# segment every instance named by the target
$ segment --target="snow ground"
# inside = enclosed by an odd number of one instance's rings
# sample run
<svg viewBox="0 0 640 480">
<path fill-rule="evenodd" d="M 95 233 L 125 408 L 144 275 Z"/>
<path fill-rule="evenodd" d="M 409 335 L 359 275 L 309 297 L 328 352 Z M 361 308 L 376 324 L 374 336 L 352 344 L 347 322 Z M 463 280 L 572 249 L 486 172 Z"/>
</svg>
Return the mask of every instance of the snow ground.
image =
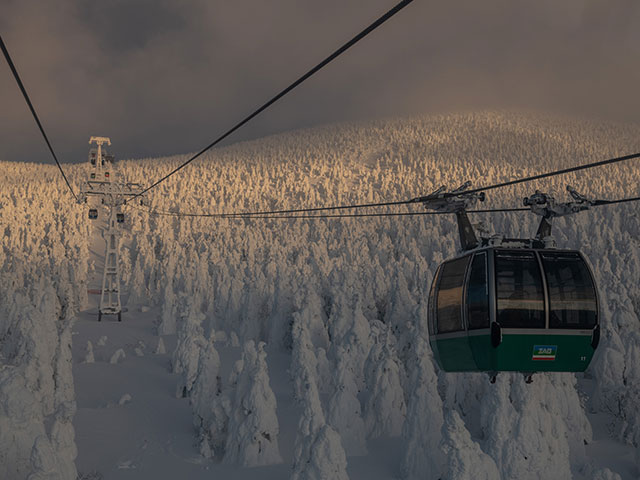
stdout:
<svg viewBox="0 0 640 480">
<path fill-rule="evenodd" d="M 231 479 L 261 478 L 266 480 L 288 478 L 293 460 L 292 455 L 300 409 L 294 404 L 288 375 L 289 355 L 269 351 L 269 369 L 272 388 L 277 397 L 280 428 L 279 438 L 283 461 L 280 465 L 242 469 L 201 458 L 195 442 L 189 399 L 174 397 L 178 374 L 170 374 L 171 353 L 175 347 L 175 335 L 163 336 L 168 354 L 154 354 L 158 339 L 153 322 L 159 313 L 156 308 L 144 313 L 133 307 L 119 324 L 111 316 L 97 323 L 97 310 L 95 306 L 80 314 L 74 326 L 73 347 L 74 366 L 73 370 L 78 410 L 74 420 L 78 449 L 77 468 L 80 473 L 100 472 L 106 479 L 169 479 L 178 478 L 201 479 L 220 478 Z M 369 442 L 370 456 L 349 458 L 348 471 L 351 479 L 385 479 L 397 477 L 401 446 L 397 440 L 384 439 Z M 239 348 L 219 346 L 222 364 L 229 366 L 239 357 Z M 88 340 L 94 345 L 95 363 L 83 363 Z M 125 350 L 126 358 L 117 364 L 109 364 L 112 353 L 121 348 Z M 140 357 L 133 352 L 140 342 L 144 343 L 144 356 Z M 131 401 L 119 406 L 119 400 L 126 394 L 131 395 Z M 102 336 L 108 337 L 104 346 L 96 346 Z"/>
</svg>

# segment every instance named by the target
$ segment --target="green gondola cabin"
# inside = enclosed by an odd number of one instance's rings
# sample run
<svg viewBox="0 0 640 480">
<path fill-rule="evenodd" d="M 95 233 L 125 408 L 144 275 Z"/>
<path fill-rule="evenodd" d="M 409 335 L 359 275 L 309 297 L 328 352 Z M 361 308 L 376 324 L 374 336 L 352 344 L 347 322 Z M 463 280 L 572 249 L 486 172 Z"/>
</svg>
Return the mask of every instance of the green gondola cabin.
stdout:
<svg viewBox="0 0 640 480">
<path fill-rule="evenodd" d="M 590 363 L 599 339 L 599 321 L 597 292 L 591 271 L 580 252 L 568 250 L 488 247 L 470 252 L 442 264 L 435 275 L 429 298 L 429 324 L 430 342 L 439 366 L 447 372 L 480 371 L 494 372 L 503 371 L 537 372 L 544 371 L 583 372 Z"/>
<path fill-rule="evenodd" d="M 600 336 L 598 296 L 593 274 L 585 258 L 579 251 L 555 249 L 551 237 L 551 218 L 586 209 L 584 198 L 568 187 L 578 201 L 567 204 L 548 202 L 549 197 L 539 192 L 525 201 L 525 205 L 533 204 L 533 211 L 543 216 L 535 239 L 505 239 L 501 237 L 477 239 L 466 214 L 467 197 L 459 193 L 455 197 L 437 192 L 426 200 L 431 208 L 456 213 L 462 249 L 459 256 L 444 262 L 437 270 L 430 289 L 428 315 L 429 340 L 437 363 L 445 372 L 489 372 L 494 380 L 498 371 L 514 371 L 529 374 L 536 372 L 583 372 L 588 366 L 598 345 Z"/>
</svg>

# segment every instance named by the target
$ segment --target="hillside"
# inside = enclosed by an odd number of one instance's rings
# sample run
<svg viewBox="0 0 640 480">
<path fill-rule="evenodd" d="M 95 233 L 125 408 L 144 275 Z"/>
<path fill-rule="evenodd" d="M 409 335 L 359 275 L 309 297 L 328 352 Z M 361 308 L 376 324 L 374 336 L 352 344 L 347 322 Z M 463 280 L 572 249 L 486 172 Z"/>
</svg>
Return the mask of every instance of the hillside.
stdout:
<svg viewBox="0 0 640 480">
<path fill-rule="evenodd" d="M 426 300 L 435 268 L 459 248 L 454 216 L 280 219 L 183 218 L 152 214 L 148 211 L 221 213 L 402 200 L 428 194 L 444 184 L 453 189 L 468 180 L 479 186 L 640 151 L 640 127 L 526 114 L 484 113 L 394 119 L 297 131 L 213 150 L 147 194 L 148 207 L 128 205 L 122 261 L 126 311 L 122 323 L 95 320 L 96 296 L 86 294 L 96 286 L 103 245 L 97 222 L 89 223 L 86 206 L 74 204 L 54 166 L 3 162 L 0 218 L 3 241 L 0 266 L 0 478 L 43 478 L 46 473 L 72 479 L 78 470 L 84 478 L 286 478 L 572 478 L 631 479 L 638 475 L 640 384 L 640 206 L 637 202 L 604 207 L 553 221 L 557 246 L 580 249 L 590 259 L 599 285 L 603 334 L 595 357 L 586 374 L 537 374 L 530 385 L 519 374 L 501 374 L 492 386 L 485 374 L 445 374 L 433 362 L 426 329 Z M 631 162 L 488 192 L 484 207 L 516 207 L 537 188 L 564 198 L 567 183 L 590 197 L 609 199 L 638 196 L 640 164 Z M 534 234 L 538 218 L 527 212 L 472 216 L 483 232 L 527 237 Z M 118 172 L 129 181 L 148 185 L 188 157 L 179 157 L 119 161 Z M 86 165 L 66 166 L 74 186 L 86 178 Z"/>
</svg>

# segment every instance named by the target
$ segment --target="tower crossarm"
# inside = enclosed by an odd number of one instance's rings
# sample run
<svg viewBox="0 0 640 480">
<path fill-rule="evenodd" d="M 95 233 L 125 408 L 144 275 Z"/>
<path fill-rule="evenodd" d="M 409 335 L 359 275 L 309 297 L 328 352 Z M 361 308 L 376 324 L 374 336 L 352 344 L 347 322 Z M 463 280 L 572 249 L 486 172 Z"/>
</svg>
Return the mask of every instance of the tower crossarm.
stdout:
<svg viewBox="0 0 640 480">
<path fill-rule="evenodd" d="M 91 136 L 89 142 L 89 144 L 96 143 L 94 144 L 101 145 L 106 144 L 110 146 L 111 144 L 110 138 L 107 137 Z"/>
</svg>

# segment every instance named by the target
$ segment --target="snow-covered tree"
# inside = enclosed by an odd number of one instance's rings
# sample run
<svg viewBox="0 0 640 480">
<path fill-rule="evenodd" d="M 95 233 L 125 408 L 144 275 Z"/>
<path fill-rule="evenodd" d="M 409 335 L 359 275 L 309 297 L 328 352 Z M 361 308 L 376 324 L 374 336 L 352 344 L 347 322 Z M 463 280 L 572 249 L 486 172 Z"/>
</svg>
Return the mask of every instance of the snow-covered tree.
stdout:
<svg viewBox="0 0 640 480">
<path fill-rule="evenodd" d="M 347 464 L 345 452 L 341 443 L 340 436 L 331 426 L 326 423 L 315 381 L 311 381 L 307 383 L 303 398 L 303 412 L 298 425 L 298 431 L 294 454 L 293 470 L 291 480 L 316 480 L 325 479 L 348 480 L 346 469 Z"/>
<path fill-rule="evenodd" d="M 207 344 L 200 351 L 198 363 L 198 368 L 190 399 L 193 411 L 193 422 L 199 433 L 200 451 L 204 457 L 209 458 L 222 454 L 226 440 L 229 403 L 228 397 L 223 393 L 223 387 L 220 375 L 220 358 L 214 344 L 215 332 L 211 331 Z"/>
<path fill-rule="evenodd" d="M 424 340 L 419 337 L 415 339 L 416 344 L 415 353 L 415 366 L 412 374 L 409 399 L 406 418 L 402 432 L 404 443 L 404 452 L 401 466 L 402 478 L 408 480 L 416 480 L 424 478 L 441 478 L 443 473 L 443 456 L 440 448 L 443 419 L 443 405 L 437 389 L 437 377 L 435 373 L 430 349 Z"/>
<path fill-rule="evenodd" d="M 491 480 L 502 478 L 493 459 L 482 450 L 479 444 L 472 439 L 457 411 L 453 410 L 446 413 L 442 431 L 442 448 L 447 458 L 446 463 L 446 473 L 444 477 L 451 480 Z M 525 477 L 505 477 L 509 478 L 527 478 Z"/>
<path fill-rule="evenodd" d="M 275 464 L 282 461 L 279 451 L 278 442 L 279 425 L 276 413 L 276 399 L 270 386 L 266 360 L 265 344 L 261 341 L 256 348 L 254 341 L 249 341 L 244 344 L 242 359 L 243 368 L 238 377 L 228 428 L 228 435 L 225 447 L 224 463 L 247 467 Z"/>
<path fill-rule="evenodd" d="M 200 350 L 205 347 L 207 342 L 203 335 L 203 330 L 201 324 L 205 316 L 196 311 L 192 310 L 187 313 L 186 317 L 182 323 L 178 335 L 178 340 L 176 348 L 173 355 L 172 367 L 173 373 L 181 374 L 176 387 L 176 398 L 189 397 L 198 372 L 198 365 L 200 354 Z"/>
<path fill-rule="evenodd" d="M 375 438 L 385 435 L 398 437 L 401 433 L 406 411 L 406 407 L 401 378 L 404 374 L 404 369 L 397 357 L 395 350 L 392 345 L 391 332 L 386 333 L 381 354 L 373 370 L 372 383 L 365 405 L 365 414 L 364 419 L 370 437 Z"/>
<path fill-rule="evenodd" d="M 352 371 L 348 368 L 348 364 L 344 350 L 339 347 L 337 351 L 338 363 L 333 381 L 334 387 L 334 392 L 329 401 L 328 408 L 327 421 L 340 435 L 343 447 L 347 455 L 352 456 L 366 455 L 367 451 L 366 444 L 367 433 L 361 413 L 361 406 L 359 401 L 357 384 Z"/>
<path fill-rule="evenodd" d="M 130 286 L 129 288 L 130 292 L 128 300 L 128 303 L 132 305 L 149 303 L 149 297 L 150 295 L 146 286 L 145 277 L 139 253 L 134 266 L 131 276 Z"/>
<path fill-rule="evenodd" d="M 296 312 L 293 314 L 292 337 L 292 358 L 291 362 L 290 375 L 294 385 L 294 398 L 301 400 L 304 396 L 307 386 L 310 382 L 317 383 L 317 361 L 305 317 Z"/>
<path fill-rule="evenodd" d="M 178 313 L 177 312 L 177 299 L 173 289 L 172 281 L 165 284 L 163 297 L 162 310 L 157 330 L 158 335 L 167 335 L 176 333 L 176 326 Z"/>
</svg>

